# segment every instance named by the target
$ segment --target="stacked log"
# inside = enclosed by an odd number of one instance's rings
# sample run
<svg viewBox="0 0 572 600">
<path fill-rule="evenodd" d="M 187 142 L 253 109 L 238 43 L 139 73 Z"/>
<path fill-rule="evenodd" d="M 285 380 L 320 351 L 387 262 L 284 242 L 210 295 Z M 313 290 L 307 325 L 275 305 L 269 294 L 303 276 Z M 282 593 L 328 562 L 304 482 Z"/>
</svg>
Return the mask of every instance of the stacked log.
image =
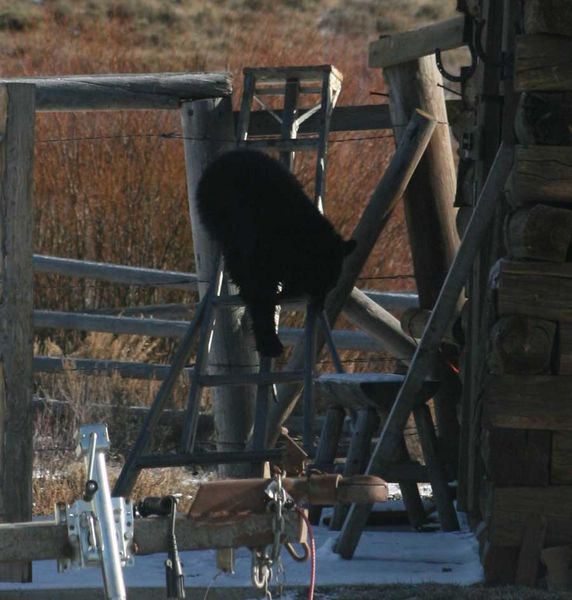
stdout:
<svg viewBox="0 0 572 600">
<path fill-rule="evenodd" d="M 515 91 L 521 93 L 515 121 L 515 130 L 518 142 L 513 171 L 507 183 L 506 195 L 510 211 L 505 223 L 504 234 L 507 256 L 495 264 L 490 278 L 496 321 L 490 332 L 485 375 L 483 380 L 481 445 L 486 481 L 481 491 L 481 511 L 484 522 L 481 538 L 485 575 L 488 582 L 534 584 L 543 549 L 572 542 L 572 117 L 572 36 L 572 12 L 569 2 L 561 0 L 526 0 L 524 4 L 524 34 L 517 36 L 515 60 Z"/>
</svg>

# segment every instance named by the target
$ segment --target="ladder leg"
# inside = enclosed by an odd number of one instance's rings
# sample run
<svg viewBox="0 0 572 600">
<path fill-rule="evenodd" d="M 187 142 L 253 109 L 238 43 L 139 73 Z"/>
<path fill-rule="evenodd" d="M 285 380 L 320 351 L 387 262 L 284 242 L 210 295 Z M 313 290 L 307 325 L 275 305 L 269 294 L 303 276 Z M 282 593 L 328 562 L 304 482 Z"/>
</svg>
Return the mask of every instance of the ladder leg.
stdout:
<svg viewBox="0 0 572 600">
<path fill-rule="evenodd" d="M 296 115 L 299 96 L 300 84 L 298 78 L 289 78 L 286 82 L 286 86 L 281 131 L 281 138 L 286 140 L 289 139 L 295 139 L 297 135 Z M 282 151 L 279 158 L 290 171 L 293 167 L 295 154 L 291 151 Z"/>
<path fill-rule="evenodd" d="M 326 315 L 325 311 L 320 311 L 319 317 L 322 328 L 326 341 L 329 350 L 337 373 L 343 373 L 344 369 L 341 360 L 334 342 L 330 325 Z"/>
<path fill-rule="evenodd" d="M 242 146 L 247 139 L 251 110 L 250 112 L 253 97 L 254 97 L 256 81 L 254 75 L 251 73 L 245 73 L 244 85 L 238 121 L 236 139 L 237 137 L 237 145 Z"/>
<path fill-rule="evenodd" d="M 195 442 L 201 398 L 201 376 L 210 348 L 214 331 L 214 324 L 215 320 L 213 298 L 221 293 L 224 272 L 221 259 L 219 257 L 216 273 L 205 297 L 207 301 L 204 317 L 201 325 L 198 349 L 196 353 L 194 375 L 192 379 L 182 436 L 181 443 L 181 450 L 184 454 L 193 452 Z"/>
<path fill-rule="evenodd" d="M 343 473 L 344 477 L 348 477 L 364 472 L 371 450 L 372 438 L 379 427 L 379 417 L 377 413 L 374 409 L 365 409 L 358 411 L 357 419 L 352 436 Z M 330 527 L 333 530 L 340 530 L 342 526 L 350 506 L 349 504 L 344 504 L 338 503 L 335 507 Z"/>
<path fill-rule="evenodd" d="M 255 451 L 262 450 L 266 447 L 267 429 L 267 419 L 269 407 L 271 384 L 260 384 L 257 388 L 254 423 L 252 441 L 252 449 Z M 272 359 L 268 357 L 260 356 L 260 366 L 259 370 L 260 374 L 266 374 L 270 372 L 272 367 Z M 263 464 L 257 463 L 252 463 L 252 476 L 260 478 L 263 474 Z"/>
<path fill-rule="evenodd" d="M 208 297 L 206 296 L 198 303 L 195 317 L 191 322 L 186 334 L 178 348 L 167 376 L 161 385 L 147 416 L 137 439 L 127 458 L 113 491 L 113 496 L 128 496 L 132 490 L 140 470 L 137 464 L 138 459 L 146 450 L 165 405 L 170 398 L 178 378 L 191 356 L 193 342 L 199 326 L 202 322 L 208 301 Z"/>
<path fill-rule="evenodd" d="M 315 179 L 315 203 L 319 210 L 323 213 L 323 203 L 325 195 L 326 183 L 326 164 L 327 144 L 330 126 L 330 119 L 333 106 L 333 97 L 334 93 L 333 88 L 334 83 L 332 74 L 326 71 L 323 76 L 322 87 L 320 119 L 319 138 L 317 150 L 317 159 Z"/>
<path fill-rule="evenodd" d="M 345 417 L 345 412 L 343 408 L 335 406 L 328 408 L 326 413 L 324 425 L 323 425 L 317 450 L 314 463 L 314 467 L 321 471 L 331 471 L 335 460 L 338 445 L 342 430 Z M 318 525 L 320 521 L 322 506 L 311 506 L 309 513 L 309 518 L 312 525 Z"/>
<path fill-rule="evenodd" d="M 303 397 L 303 441 L 304 449 L 310 457 L 314 455 L 313 430 L 314 412 L 313 389 L 314 368 L 316 357 L 316 324 L 318 312 L 315 306 L 309 302 L 307 309 L 305 329 L 305 367 Z"/>
<path fill-rule="evenodd" d="M 412 527 L 416 529 L 422 526 L 426 520 L 426 515 L 425 511 L 418 487 L 416 482 L 408 481 L 398 481 L 405 508 L 408 515 L 409 521 Z M 400 443 L 396 452 L 396 460 L 400 462 L 409 460 L 410 458 L 404 437 Z"/>
<path fill-rule="evenodd" d="M 443 531 L 453 531 L 459 529 L 459 523 L 453 503 L 452 494 L 447 482 L 445 471 L 436 449 L 437 440 L 434 427 L 429 408 L 425 403 L 413 411 L 429 476 Z"/>
</svg>

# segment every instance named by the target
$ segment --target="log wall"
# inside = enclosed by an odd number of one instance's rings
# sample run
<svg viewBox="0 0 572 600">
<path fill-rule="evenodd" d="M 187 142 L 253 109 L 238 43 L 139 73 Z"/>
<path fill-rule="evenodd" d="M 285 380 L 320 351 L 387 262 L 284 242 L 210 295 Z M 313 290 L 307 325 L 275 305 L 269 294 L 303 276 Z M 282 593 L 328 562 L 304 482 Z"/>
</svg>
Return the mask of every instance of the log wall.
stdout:
<svg viewBox="0 0 572 600">
<path fill-rule="evenodd" d="M 572 154 L 572 60 L 572 13 L 569 2 L 524 0 L 524 29 L 515 39 L 514 89 L 520 93 L 513 127 L 517 138 L 514 167 L 504 190 L 508 215 L 504 219 L 505 256 L 493 266 L 488 285 L 494 319 L 489 334 L 485 372 L 481 376 L 480 456 L 485 476 L 480 492 L 480 509 L 483 522 L 480 528 L 481 551 L 486 580 L 491 583 L 518 583 L 530 585 L 537 583 L 542 549 L 572 543 L 572 401 Z"/>
</svg>

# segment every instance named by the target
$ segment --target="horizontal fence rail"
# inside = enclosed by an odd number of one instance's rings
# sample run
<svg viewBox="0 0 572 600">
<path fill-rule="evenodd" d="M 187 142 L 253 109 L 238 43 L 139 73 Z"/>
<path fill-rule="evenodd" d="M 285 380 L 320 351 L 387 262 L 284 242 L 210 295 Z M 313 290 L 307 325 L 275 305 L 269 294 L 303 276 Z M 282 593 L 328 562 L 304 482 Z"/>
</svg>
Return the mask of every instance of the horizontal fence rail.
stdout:
<svg viewBox="0 0 572 600">
<path fill-rule="evenodd" d="M 180 272 L 103 263 L 35 254 L 33 258 L 33 268 L 36 273 L 46 273 L 81 278 L 86 278 L 126 285 L 135 285 L 161 287 L 167 289 L 177 289 L 185 291 L 195 291 L 197 287 L 198 276 L 193 273 Z M 388 310 L 401 310 L 418 307 L 418 296 L 414 293 L 405 292 L 373 291 L 363 292 L 370 298 Z M 162 307 L 140 307 L 141 312 L 154 309 L 158 312 Z M 139 307 L 128 307 L 117 311 L 125 310 L 136 314 Z M 185 310 L 185 305 L 180 305 L 180 311 Z M 170 310 L 175 310 L 174 305 L 170 305 Z M 292 308 L 298 306 L 294 302 Z M 301 308 L 303 303 L 298 303 Z"/>
<path fill-rule="evenodd" d="M 119 334 L 143 335 L 153 337 L 167 337 L 180 338 L 184 336 L 189 326 L 189 321 L 171 321 L 167 320 L 125 317 L 56 311 L 35 310 L 33 314 L 33 323 L 35 328 L 71 329 Z M 349 350 L 379 351 L 384 349 L 381 343 L 373 339 L 366 334 L 358 331 L 333 330 L 333 339 L 339 349 Z M 282 341 L 287 345 L 294 345 L 303 339 L 304 330 L 299 328 L 284 328 L 279 331 Z"/>
<path fill-rule="evenodd" d="M 103 263 L 35 254 L 33 258 L 33 267 L 35 272 L 42 273 L 47 273 L 80 278 L 86 278 L 127 285 L 135 285 L 161 287 L 188 291 L 197 289 L 197 278 L 196 274 L 138 267 L 132 267 L 107 263 Z"/>
<path fill-rule="evenodd" d="M 85 75 L 4 79 L 0 79 L 0 84 L 11 83 L 26 83 L 36 85 L 36 111 L 70 111 L 158 109 L 179 109 L 182 101 L 230 96 L 232 92 L 232 76 L 227 72 L 216 73 L 171 73 L 149 74 Z"/>
</svg>

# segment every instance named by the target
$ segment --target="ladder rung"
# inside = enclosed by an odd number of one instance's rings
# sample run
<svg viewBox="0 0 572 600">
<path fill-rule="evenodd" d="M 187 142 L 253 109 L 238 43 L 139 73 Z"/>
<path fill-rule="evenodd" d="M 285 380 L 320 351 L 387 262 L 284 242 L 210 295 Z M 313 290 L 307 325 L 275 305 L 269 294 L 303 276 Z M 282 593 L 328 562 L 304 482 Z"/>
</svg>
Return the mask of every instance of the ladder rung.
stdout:
<svg viewBox="0 0 572 600">
<path fill-rule="evenodd" d="M 276 304 L 287 309 L 296 309 L 305 308 L 310 300 L 308 297 L 289 297 L 287 298 L 278 296 L 276 299 Z M 244 306 L 245 304 L 240 295 L 236 294 L 237 295 L 223 295 L 215 297 L 212 302 L 216 306 Z"/>
<path fill-rule="evenodd" d="M 324 73 L 329 73 L 340 81 L 344 79 L 342 75 L 333 65 L 327 64 L 321 65 L 301 67 L 278 67 L 270 68 L 266 67 L 250 68 L 246 68 L 242 71 L 245 75 L 252 74 L 257 81 L 271 81 L 282 82 L 287 79 L 298 79 L 302 81 L 322 80 Z"/>
<path fill-rule="evenodd" d="M 152 455 L 145 455 L 140 457 L 137 462 L 138 468 L 152 468 L 181 467 L 191 465 L 224 464 L 258 462 L 274 459 L 281 458 L 283 454 L 283 450 L 279 448 L 277 449 L 270 449 L 253 451 L 231 452 L 210 452 Z"/>
<path fill-rule="evenodd" d="M 265 87 L 261 88 L 257 87 L 255 91 L 255 95 L 260 96 L 273 96 L 284 95 L 288 86 L 281 85 L 283 86 Z M 322 94 L 322 87 L 312 86 L 300 86 L 298 92 L 304 94 Z"/>
<path fill-rule="evenodd" d="M 297 151 L 315 149 L 318 145 L 319 141 L 318 138 L 306 139 L 308 138 L 301 138 L 297 139 L 289 139 L 283 140 L 279 139 L 259 140 L 247 140 L 243 143 L 248 147 L 257 148 L 268 148 L 286 151 Z"/>
<path fill-rule="evenodd" d="M 275 383 L 290 383 L 304 380 L 304 371 L 287 371 L 285 372 L 253 373 L 227 374 L 217 375 L 202 375 L 199 380 L 200 385 L 204 387 L 212 387 L 228 385 L 269 385 Z"/>
</svg>

